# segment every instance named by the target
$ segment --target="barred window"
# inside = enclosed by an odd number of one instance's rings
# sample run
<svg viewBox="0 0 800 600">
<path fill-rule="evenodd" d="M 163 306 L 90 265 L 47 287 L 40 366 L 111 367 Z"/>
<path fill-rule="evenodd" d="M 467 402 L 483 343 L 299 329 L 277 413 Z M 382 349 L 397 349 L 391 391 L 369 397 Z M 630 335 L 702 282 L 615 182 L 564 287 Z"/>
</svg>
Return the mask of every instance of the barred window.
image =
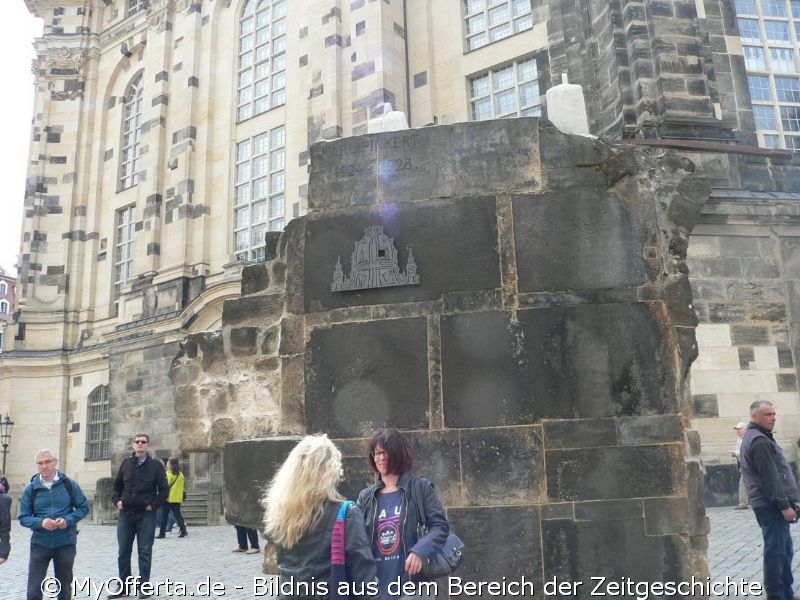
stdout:
<svg viewBox="0 0 800 600">
<path fill-rule="evenodd" d="M 789 136 L 785 136 L 786 148 L 794 150 L 800 150 L 800 136 Z"/>
<path fill-rule="evenodd" d="M 237 144 L 236 153 L 234 225 L 233 242 L 236 259 L 258 262 L 265 260 L 265 234 L 267 230 L 280 231 L 284 226 L 285 180 L 285 128 L 281 126 Z"/>
<path fill-rule="evenodd" d="M 531 0 L 464 0 L 466 46 L 468 51 L 472 51 L 520 32 L 531 29 L 533 25 L 533 18 Z"/>
<path fill-rule="evenodd" d="M 87 399 L 87 423 L 86 446 L 86 458 L 89 460 L 110 459 L 109 433 L 110 429 L 108 385 L 95 388 L 89 395 Z"/>
<path fill-rule="evenodd" d="M 763 136 L 764 140 L 764 148 L 776 149 L 780 147 L 780 136 L 773 134 L 766 134 Z"/>
<path fill-rule="evenodd" d="M 242 121 L 265 112 L 270 109 L 284 104 L 286 99 L 286 59 L 285 55 L 286 35 L 286 0 L 248 0 L 243 8 L 239 23 L 238 55 L 237 120 Z"/>
<path fill-rule="evenodd" d="M 143 77 L 140 73 L 130 84 L 124 97 L 123 104 L 122 135 L 120 159 L 120 183 L 122 190 L 131 187 L 138 183 L 140 175 L 140 157 L 142 152 L 141 141 L 143 118 Z"/>
<path fill-rule="evenodd" d="M 502 117 L 523 116 L 541 116 L 541 100 L 539 92 L 537 64 L 535 58 L 529 58 L 479 75 L 470 79 L 470 101 L 473 121 Z"/>
<path fill-rule="evenodd" d="M 0 301 L 0 314 L 8 314 L 9 310 L 9 303 L 6 301 Z"/>
</svg>

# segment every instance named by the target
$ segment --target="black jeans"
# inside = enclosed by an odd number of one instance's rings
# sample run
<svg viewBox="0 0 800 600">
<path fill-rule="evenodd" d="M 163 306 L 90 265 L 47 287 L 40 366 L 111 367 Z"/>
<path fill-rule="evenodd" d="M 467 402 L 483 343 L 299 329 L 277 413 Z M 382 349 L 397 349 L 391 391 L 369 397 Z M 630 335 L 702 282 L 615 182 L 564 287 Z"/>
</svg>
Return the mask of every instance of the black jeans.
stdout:
<svg viewBox="0 0 800 600">
<path fill-rule="evenodd" d="M 186 533 L 185 523 L 180 510 L 181 504 L 179 503 L 164 502 L 162 510 L 159 535 L 163 536 L 167 527 L 167 522 L 171 513 L 174 516 L 181 533 Z"/>
<path fill-rule="evenodd" d="M 76 545 L 73 544 L 50 548 L 31 543 L 27 587 L 27 600 L 43 600 L 42 584 L 46 576 L 50 561 L 53 560 L 54 573 L 61 586 L 60 591 L 57 596 L 58 600 L 68 600 L 73 597 L 71 592 L 73 577 L 73 566 L 76 554 Z M 56 591 L 48 586 L 47 592 Z M 47 597 L 52 598 L 52 594 Z"/>
<path fill-rule="evenodd" d="M 244 550 L 248 549 L 248 538 L 251 548 L 259 549 L 259 545 L 258 532 L 254 529 L 238 525 L 235 525 L 237 535 L 238 547 Z"/>
</svg>

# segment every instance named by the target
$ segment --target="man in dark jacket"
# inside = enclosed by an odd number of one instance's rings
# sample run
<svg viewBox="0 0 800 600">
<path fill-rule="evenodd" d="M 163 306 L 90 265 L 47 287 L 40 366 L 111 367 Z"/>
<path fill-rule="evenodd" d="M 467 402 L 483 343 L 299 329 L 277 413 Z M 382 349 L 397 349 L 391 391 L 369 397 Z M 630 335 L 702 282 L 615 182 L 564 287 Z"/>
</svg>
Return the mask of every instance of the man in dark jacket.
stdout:
<svg viewBox="0 0 800 600">
<path fill-rule="evenodd" d="M 77 532 L 77 523 L 88 514 L 89 510 L 86 498 L 78 484 L 57 470 L 58 458 L 53 450 L 43 449 L 36 453 L 36 464 L 39 474 L 26 486 L 20 504 L 19 518 L 21 525 L 32 530 L 27 587 L 27 600 L 42 600 L 44 583 L 50 561 L 53 561 L 54 574 L 59 583 L 58 600 L 67 600 L 72 598 L 73 567 L 76 554 Z M 45 586 L 49 598 L 56 589 Z"/>
<path fill-rule="evenodd" d="M 148 454 L 149 436 L 144 433 L 135 433 L 133 440 L 133 455 L 122 462 L 114 482 L 114 491 L 112 502 L 120 510 L 117 528 L 118 552 L 118 568 L 120 580 L 128 583 L 122 589 L 107 596 L 112 599 L 126 596 L 138 589 L 139 598 L 145 598 L 151 595 L 139 586 L 150 579 L 153 546 L 155 534 L 157 509 L 166 498 L 169 492 L 165 471 L 160 461 L 154 459 Z M 139 575 L 139 581 L 131 578 L 131 556 L 134 539 L 137 540 Z"/>
<path fill-rule="evenodd" d="M 761 528 L 764 544 L 763 571 L 764 586 L 768 600 L 793 600 L 793 578 L 791 569 L 793 550 L 789 524 L 798 520 L 795 510 L 798 500 L 798 488 L 794 476 L 781 448 L 773 437 L 776 415 L 774 406 L 769 401 L 759 400 L 751 405 L 751 420 L 743 437 L 740 455 L 741 474 L 744 480 L 748 498 Z"/>
</svg>

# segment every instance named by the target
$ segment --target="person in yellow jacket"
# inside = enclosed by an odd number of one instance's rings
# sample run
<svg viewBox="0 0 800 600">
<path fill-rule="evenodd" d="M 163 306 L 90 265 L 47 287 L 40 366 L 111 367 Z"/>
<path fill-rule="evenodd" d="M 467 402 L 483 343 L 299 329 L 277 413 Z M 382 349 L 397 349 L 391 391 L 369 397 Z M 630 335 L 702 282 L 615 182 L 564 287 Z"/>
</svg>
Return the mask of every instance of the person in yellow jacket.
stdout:
<svg viewBox="0 0 800 600">
<path fill-rule="evenodd" d="M 169 488 L 169 494 L 165 503 L 165 507 L 162 513 L 159 533 L 157 538 L 165 538 L 165 531 L 170 512 L 173 514 L 180 530 L 179 539 L 188 535 L 183 517 L 180 508 L 184 499 L 185 483 L 185 478 L 180 468 L 179 460 L 176 458 L 169 458 L 169 467 L 166 471 L 167 481 Z"/>
</svg>

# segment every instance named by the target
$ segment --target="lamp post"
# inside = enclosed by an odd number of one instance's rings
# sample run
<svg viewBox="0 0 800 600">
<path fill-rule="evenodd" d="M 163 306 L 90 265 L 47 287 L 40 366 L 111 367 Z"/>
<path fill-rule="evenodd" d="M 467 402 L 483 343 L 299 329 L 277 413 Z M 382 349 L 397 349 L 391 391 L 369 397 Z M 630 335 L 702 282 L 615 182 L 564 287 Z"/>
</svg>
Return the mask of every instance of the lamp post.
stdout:
<svg viewBox="0 0 800 600">
<path fill-rule="evenodd" d="M 6 471 L 6 459 L 11 438 L 11 433 L 14 423 L 9 417 L 7 413 L 4 418 L 0 422 L 0 445 L 2 445 L 2 474 L 5 475 Z"/>
</svg>

